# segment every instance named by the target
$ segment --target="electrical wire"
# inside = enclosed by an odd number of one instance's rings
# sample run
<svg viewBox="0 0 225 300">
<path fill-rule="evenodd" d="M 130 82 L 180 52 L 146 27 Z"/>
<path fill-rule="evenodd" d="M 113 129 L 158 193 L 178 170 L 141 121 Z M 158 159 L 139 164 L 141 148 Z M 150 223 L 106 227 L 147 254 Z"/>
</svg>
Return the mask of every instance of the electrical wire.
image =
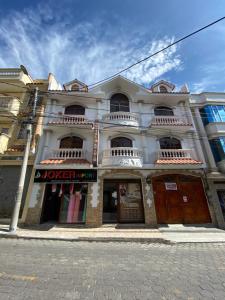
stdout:
<svg viewBox="0 0 225 300">
<path fill-rule="evenodd" d="M 96 82 L 88 85 L 88 87 L 94 86 L 98 84 L 111 79 L 115 77 L 137 65 L 145 61 L 162 52 L 168 49 L 186 39 L 208 28 L 225 19 L 225 16 L 212 22 L 207 25 L 200 28 L 191 33 L 186 35 L 165 47 L 146 57 L 132 64 L 116 73 L 103 79 Z"/>
</svg>

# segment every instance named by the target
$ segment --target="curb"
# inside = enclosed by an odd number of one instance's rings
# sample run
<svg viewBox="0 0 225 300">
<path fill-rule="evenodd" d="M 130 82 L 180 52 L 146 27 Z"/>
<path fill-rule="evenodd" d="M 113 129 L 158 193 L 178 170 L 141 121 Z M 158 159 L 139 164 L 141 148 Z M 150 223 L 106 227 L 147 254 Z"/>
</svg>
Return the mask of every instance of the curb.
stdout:
<svg viewBox="0 0 225 300">
<path fill-rule="evenodd" d="M 172 245 L 177 243 L 175 243 L 170 241 L 162 238 L 127 238 L 107 237 L 95 237 L 97 238 L 90 237 L 86 237 L 68 238 L 48 237 L 32 237 L 22 236 L 15 234 L 0 234 L 0 238 L 15 239 L 36 240 L 41 240 L 58 241 L 79 242 L 115 242 L 128 243 L 132 242 L 137 243 L 143 243 L 147 244 L 154 243 Z"/>
</svg>

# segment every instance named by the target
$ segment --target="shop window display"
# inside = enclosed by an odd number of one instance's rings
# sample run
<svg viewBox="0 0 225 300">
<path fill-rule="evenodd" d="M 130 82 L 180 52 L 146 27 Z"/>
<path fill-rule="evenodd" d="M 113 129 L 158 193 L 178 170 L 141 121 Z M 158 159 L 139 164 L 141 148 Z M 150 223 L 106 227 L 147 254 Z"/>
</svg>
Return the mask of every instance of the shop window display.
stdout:
<svg viewBox="0 0 225 300">
<path fill-rule="evenodd" d="M 62 223 L 85 223 L 86 219 L 86 210 L 87 196 L 88 184 L 82 183 L 70 183 L 68 184 L 48 184 L 46 190 L 45 201 L 42 214 L 42 222 L 46 222 L 51 221 Z"/>
</svg>

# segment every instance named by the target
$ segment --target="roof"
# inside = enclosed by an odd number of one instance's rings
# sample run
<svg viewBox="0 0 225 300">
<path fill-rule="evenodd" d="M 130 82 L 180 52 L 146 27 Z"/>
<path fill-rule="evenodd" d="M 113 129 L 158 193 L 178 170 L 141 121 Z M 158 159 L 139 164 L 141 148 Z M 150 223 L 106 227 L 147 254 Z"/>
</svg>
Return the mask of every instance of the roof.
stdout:
<svg viewBox="0 0 225 300">
<path fill-rule="evenodd" d="M 151 86 L 151 89 L 156 86 L 163 84 L 168 86 L 173 90 L 175 87 L 175 85 L 169 82 L 164 80 L 161 80 L 157 82 Z"/>
<path fill-rule="evenodd" d="M 155 164 L 170 164 L 168 165 L 175 164 L 188 164 L 195 165 L 202 164 L 202 162 L 200 161 L 195 160 L 191 158 L 176 158 L 172 159 L 160 159 L 156 160 Z"/>
</svg>

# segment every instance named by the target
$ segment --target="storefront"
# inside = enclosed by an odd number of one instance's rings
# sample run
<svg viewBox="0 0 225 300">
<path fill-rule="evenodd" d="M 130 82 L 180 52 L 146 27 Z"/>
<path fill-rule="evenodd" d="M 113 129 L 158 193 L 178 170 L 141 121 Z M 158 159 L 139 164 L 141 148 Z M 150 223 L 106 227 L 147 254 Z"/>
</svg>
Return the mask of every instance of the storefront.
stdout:
<svg viewBox="0 0 225 300">
<path fill-rule="evenodd" d="M 69 223 L 77 224 L 81 224 L 86 222 L 86 210 L 87 206 L 88 184 L 97 181 L 97 170 L 90 169 L 76 170 L 64 170 L 44 170 L 36 170 L 34 181 L 36 183 L 40 183 L 45 185 L 45 190 L 42 204 L 42 208 L 40 218 L 40 223 L 46 222 Z"/>
<path fill-rule="evenodd" d="M 141 188 L 141 184 L 140 180 L 124 179 L 118 179 L 112 180 L 106 179 L 108 180 L 104 180 L 103 201 L 103 223 L 144 223 L 144 217 L 143 198 Z"/>
</svg>

